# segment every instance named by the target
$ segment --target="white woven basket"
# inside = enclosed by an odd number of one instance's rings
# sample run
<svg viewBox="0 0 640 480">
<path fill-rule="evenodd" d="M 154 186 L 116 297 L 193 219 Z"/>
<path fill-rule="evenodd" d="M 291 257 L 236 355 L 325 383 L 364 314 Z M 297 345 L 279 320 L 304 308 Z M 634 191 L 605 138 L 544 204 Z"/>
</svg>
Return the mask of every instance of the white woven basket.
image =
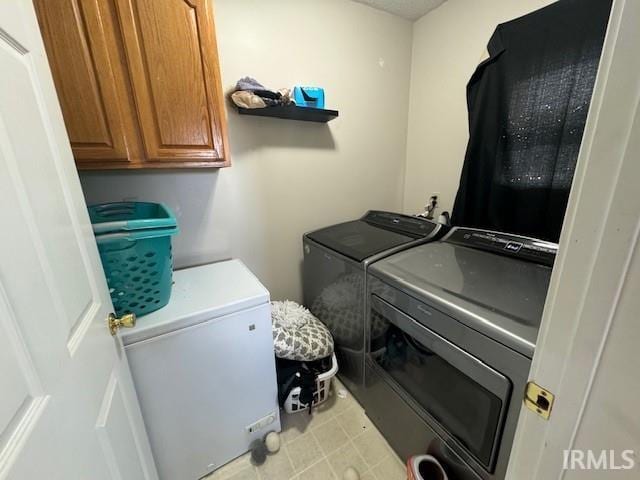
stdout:
<svg viewBox="0 0 640 480">
<path fill-rule="evenodd" d="M 324 402 L 328 399 L 332 379 L 338 373 L 338 366 L 337 359 L 334 352 L 332 356 L 332 368 L 323 374 L 318 375 L 316 382 L 316 391 L 313 397 L 312 404 L 314 407 Z M 285 401 L 284 408 L 287 413 L 295 413 L 307 410 L 310 407 L 306 404 L 301 404 L 299 401 L 300 387 L 294 387 L 291 391 Z"/>
</svg>

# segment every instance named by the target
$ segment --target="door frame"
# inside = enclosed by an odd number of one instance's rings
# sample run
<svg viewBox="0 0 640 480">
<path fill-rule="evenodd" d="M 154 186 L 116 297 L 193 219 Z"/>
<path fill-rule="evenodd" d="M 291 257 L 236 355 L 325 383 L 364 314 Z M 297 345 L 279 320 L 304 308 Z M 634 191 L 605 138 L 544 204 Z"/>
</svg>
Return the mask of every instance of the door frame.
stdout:
<svg viewBox="0 0 640 480">
<path fill-rule="evenodd" d="M 548 422 L 525 407 L 521 411 L 506 478 L 521 480 L 563 478 L 567 471 L 563 469 L 563 452 L 574 447 L 577 434 L 588 415 L 586 408 L 596 377 L 606 373 L 600 366 L 603 352 L 616 318 L 617 309 L 634 252 L 638 251 L 640 208 L 638 181 L 640 177 L 640 60 L 636 48 L 640 41 L 640 3 L 634 0 L 614 0 L 606 38 L 559 245 L 559 252 L 552 276 L 529 378 L 556 395 Z"/>
</svg>

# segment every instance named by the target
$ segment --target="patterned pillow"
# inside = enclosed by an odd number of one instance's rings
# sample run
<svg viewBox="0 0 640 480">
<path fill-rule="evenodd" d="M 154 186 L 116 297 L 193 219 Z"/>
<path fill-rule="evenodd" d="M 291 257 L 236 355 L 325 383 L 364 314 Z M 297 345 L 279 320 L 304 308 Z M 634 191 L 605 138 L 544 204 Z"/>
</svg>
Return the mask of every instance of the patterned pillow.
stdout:
<svg viewBox="0 0 640 480">
<path fill-rule="evenodd" d="M 272 306 L 272 315 L 274 348 L 277 357 L 291 360 L 304 361 L 312 361 L 332 355 L 334 350 L 333 339 L 327 327 L 323 324 L 307 309 L 293 301 L 273 301 Z"/>
</svg>

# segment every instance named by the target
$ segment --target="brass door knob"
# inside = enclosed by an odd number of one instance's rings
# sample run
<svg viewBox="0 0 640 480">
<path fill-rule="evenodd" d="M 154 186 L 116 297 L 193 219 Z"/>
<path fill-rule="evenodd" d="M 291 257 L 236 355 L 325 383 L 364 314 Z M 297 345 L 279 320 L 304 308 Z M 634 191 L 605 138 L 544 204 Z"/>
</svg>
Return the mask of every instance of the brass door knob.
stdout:
<svg viewBox="0 0 640 480">
<path fill-rule="evenodd" d="M 133 313 L 126 314 L 119 318 L 118 318 L 111 312 L 108 317 L 108 326 L 110 331 L 112 335 L 115 335 L 120 328 L 133 328 L 136 324 L 136 315 Z"/>
</svg>

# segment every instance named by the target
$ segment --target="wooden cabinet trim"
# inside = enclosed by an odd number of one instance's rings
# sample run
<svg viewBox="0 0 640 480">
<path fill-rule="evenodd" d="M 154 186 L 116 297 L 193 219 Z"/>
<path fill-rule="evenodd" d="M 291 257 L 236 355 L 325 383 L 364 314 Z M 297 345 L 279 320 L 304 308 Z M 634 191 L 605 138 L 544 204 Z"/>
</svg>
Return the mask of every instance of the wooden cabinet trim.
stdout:
<svg viewBox="0 0 640 480">
<path fill-rule="evenodd" d="M 110 170 L 140 170 L 144 169 L 151 170 L 195 169 L 220 168 L 229 166 L 228 161 L 222 160 L 217 161 L 205 160 L 200 161 L 186 160 L 188 161 L 181 160 L 177 161 L 173 160 L 164 160 L 160 162 L 145 161 L 141 162 L 122 163 L 106 160 L 105 161 L 88 163 L 82 165 L 82 170 L 97 170 L 101 171 Z"/>
</svg>

